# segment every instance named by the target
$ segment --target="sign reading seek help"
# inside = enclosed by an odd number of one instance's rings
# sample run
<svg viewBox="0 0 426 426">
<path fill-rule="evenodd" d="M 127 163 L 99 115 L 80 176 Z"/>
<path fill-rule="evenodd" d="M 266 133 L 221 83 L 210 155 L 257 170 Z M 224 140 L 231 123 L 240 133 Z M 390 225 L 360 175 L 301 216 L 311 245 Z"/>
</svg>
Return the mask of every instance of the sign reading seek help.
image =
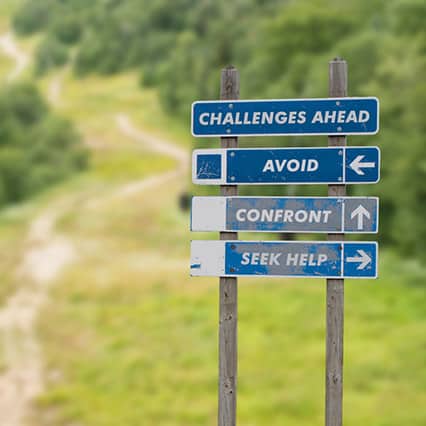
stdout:
<svg viewBox="0 0 426 426">
<path fill-rule="evenodd" d="M 202 185 L 235 184 L 243 185 L 264 184 L 344 184 L 375 183 L 379 181 L 380 175 L 380 150 L 376 147 L 329 147 L 325 148 L 287 148 L 212 149 L 194 150 L 193 155 L 193 164 L 192 175 L 193 183 Z"/>
<path fill-rule="evenodd" d="M 225 231 L 234 232 L 243 231 L 301 233 L 378 233 L 378 198 L 372 197 L 193 197 L 191 215 L 191 231 Z"/>
<path fill-rule="evenodd" d="M 291 277 L 335 278 L 377 278 L 377 243 L 371 242 L 266 242 L 234 241 L 191 241 L 191 276 L 258 276 Z"/>
<path fill-rule="evenodd" d="M 338 135 L 361 134 L 374 134 L 378 132 L 379 126 L 379 103 L 377 98 L 371 97 L 364 98 L 344 98 L 269 100 L 219 101 L 204 101 L 192 103 L 192 134 L 197 137 L 283 135 Z"/>
</svg>

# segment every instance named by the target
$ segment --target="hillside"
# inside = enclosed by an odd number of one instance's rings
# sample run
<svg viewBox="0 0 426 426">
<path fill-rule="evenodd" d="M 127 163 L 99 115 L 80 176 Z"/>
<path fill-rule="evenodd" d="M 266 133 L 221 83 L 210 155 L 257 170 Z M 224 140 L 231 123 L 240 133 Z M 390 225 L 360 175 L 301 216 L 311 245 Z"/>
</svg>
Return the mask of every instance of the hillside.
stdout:
<svg viewBox="0 0 426 426">
<path fill-rule="evenodd" d="M 99 52 L 106 55 L 106 46 L 116 33 L 104 34 L 98 27 L 120 29 L 122 21 L 137 22 L 146 15 L 157 27 L 175 10 L 164 3 L 130 0 L 105 2 L 77 0 L 64 2 L 37 0 L 32 7 L 49 7 L 58 21 L 48 22 L 29 37 L 15 37 L 17 47 L 32 58 L 24 74 L 37 86 L 55 112 L 72 121 L 80 133 L 90 154 L 89 169 L 26 201 L 0 211 L 0 275 L 0 330 L 4 338 L 0 347 L 0 424 L 11 426 L 185 426 L 216 425 L 218 288 L 216 279 L 189 279 L 188 258 L 190 238 L 216 238 L 216 235 L 190 235 L 188 214 L 179 211 L 177 197 L 187 189 L 189 149 L 193 144 L 184 110 L 192 97 L 217 97 L 220 66 L 227 56 L 208 63 L 209 71 L 187 60 L 194 38 L 189 32 L 166 34 L 165 46 L 175 38 L 180 50 L 173 44 L 163 58 L 173 70 L 179 57 L 185 67 L 172 79 L 141 86 L 140 77 L 149 75 L 148 63 L 133 62 L 107 73 L 93 66 L 84 73 L 75 71 L 87 37 L 97 35 Z M 388 244 L 382 251 L 378 282 L 346 282 L 345 367 L 344 425 L 423 426 L 425 422 L 426 381 L 423 350 L 426 332 L 424 287 L 426 272 L 420 260 L 403 260 L 393 243 L 401 234 L 393 234 L 395 215 L 411 214 L 410 231 L 397 230 L 421 249 L 423 203 L 420 184 L 397 196 L 406 203 L 405 210 L 394 211 L 396 195 L 404 181 L 414 175 L 421 181 L 424 143 L 415 144 L 422 128 L 421 107 L 421 77 L 424 56 L 416 56 L 423 41 L 419 36 L 407 52 L 390 38 L 387 52 L 378 45 L 376 53 L 387 57 L 377 79 L 362 82 L 367 70 L 350 65 L 360 80 L 352 94 L 381 96 L 384 116 L 383 134 L 378 141 L 384 152 L 383 186 L 378 190 L 384 199 L 384 239 Z M 321 280 L 281 280 L 241 279 L 239 292 L 239 385 L 238 416 L 240 425 L 299 426 L 323 425 L 325 335 L 325 286 Z M 290 65 L 278 63 L 274 74 L 264 79 L 269 87 L 251 88 L 246 76 L 243 90 L 252 95 L 283 93 L 291 96 L 324 94 L 326 66 L 333 45 L 318 52 L 312 46 L 308 86 L 300 89 L 296 77 L 303 74 L 308 60 L 293 55 Z M 60 27 L 65 14 L 72 22 L 77 15 L 92 33 L 81 35 L 69 49 L 66 65 L 36 74 L 38 44 Z M 282 1 L 254 1 L 234 3 L 246 8 L 244 17 L 267 19 L 267 10 L 273 10 L 275 29 L 263 30 L 282 37 L 280 21 L 294 17 L 302 6 L 294 6 L 289 16 Z M 195 2 L 179 0 L 175 24 L 188 29 L 190 13 L 213 17 L 211 8 L 225 8 L 225 2 Z M 164 112 L 164 99 L 178 89 L 182 111 Z M 408 121 L 413 127 L 411 157 L 400 155 L 408 140 L 401 137 Z M 15 67 L 13 58 L 0 56 L 2 82 Z M 265 67 L 242 61 L 239 66 L 252 71 L 254 85 Z M 365 46 L 374 47 L 367 36 L 355 49 L 346 39 L 347 51 L 362 53 Z M 205 50 L 213 32 L 222 33 L 220 24 L 210 29 L 197 47 Z M 95 10 L 103 5 L 113 10 L 114 26 Z M 363 2 L 359 13 L 383 6 L 384 2 Z M 401 109 L 413 98 L 419 103 L 401 114 Z M 301 17 L 300 27 L 288 31 L 295 35 L 307 29 Z M 10 22 L 3 18 L 4 35 L 11 31 Z M 409 158 L 417 158 L 416 167 L 409 168 Z M 207 58 L 218 50 L 213 49 L 197 58 Z M 276 55 L 289 46 L 275 45 Z M 61 13 L 70 4 L 77 12 Z M 201 86 L 193 73 L 205 76 Z M 239 37 L 240 42 L 253 42 L 250 37 Z M 389 2 L 389 9 L 405 2 Z M 279 68 L 290 70 L 278 78 Z M 112 63 L 117 56 L 107 52 Z M 261 3 L 270 7 L 259 12 Z M 414 77 L 408 81 L 407 67 Z M 134 13 L 141 4 L 147 8 Z"/>
<path fill-rule="evenodd" d="M 426 226 L 420 218 L 426 206 L 423 182 L 426 178 L 423 160 L 426 156 L 423 138 L 425 131 L 423 115 L 426 93 L 423 76 L 426 70 L 424 21 L 426 17 L 426 6 L 423 0 L 382 0 L 342 1 L 307 0 L 303 2 L 285 2 L 277 0 L 246 0 L 237 2 L 180 0 L 172 3 L 162 0 L 91 1 L 77 0 L 62 2 L 51 0 L 23 1 L 13 20 L 15 29 L 22 35 L 40 34 L 35 63 L 36 75 L 42 75 L 74 58 L 73 69 L 76 76 L 109 75 L 137 69 L 142 86 L 157 89 L 162 106 L 187 124 L 191 102 L 198 99 L 216 99 L 218 95 L 217 76 L 221 68 L 232 63 L 241 70 L 241 95 L 246 98 L 296 98 L 325 97 L 327 93 L 327 61 L 336 56 L 343 56 L 349 63 L 349 93 L 353 96 L 377 96 L 381 101 L 381 132 L 373 138 L 350 138 L 349 143 L 354 145 L 379 144 L 383 154 L 383 176 L 387 177 L 378 186 L 352 188 L 353 195 L 380 195 L 384 207 L 381 211 L 381 242 L 398 248 L 402 255 L 422 257 L 426 250 Z M 296 138 L 274 138 L 270 143 L 293 146 Z M 307 146 L 326 144 L 319 138 L 298 139 Z M 300 188 L 297 193 L 319 193 L 319 188 Z M 276 188 L 275 193 L 285 193 L 288 188 Z"/>
</svg>

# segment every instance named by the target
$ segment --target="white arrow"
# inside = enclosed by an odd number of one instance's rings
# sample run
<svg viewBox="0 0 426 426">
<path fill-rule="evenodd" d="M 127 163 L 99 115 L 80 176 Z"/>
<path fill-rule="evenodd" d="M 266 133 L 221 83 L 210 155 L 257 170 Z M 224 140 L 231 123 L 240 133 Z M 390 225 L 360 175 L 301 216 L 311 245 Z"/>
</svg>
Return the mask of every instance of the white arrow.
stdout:
<svg viewBox="0 0 426 426">
<path fill-rule="evenodd" d="M 360 263 L 360 264 L 357 268 L 357 270 L 361 270 L 365 269 L 365 267 L 371 263 L 372 259 L 363 250 L 357 250 L 358 256 L 351 257 L 347 257 L 346 261 L 350 263 Z"/>
<path fill-rule="evenodd" d="M 368 220 L 371 217 L 369 212 L 363 205 L 359 205 L 351 214 L 351 219 L 353 219 L 357 216 L 357 229 L 362 231 L 364 223 L 364 218 L 365 216 Z"/>
<path fill-rule="evenodd" d="M 376 164 L 375 162 L 362 162 L 362 161 L 365 157 L 365 155 L 358 155 L 350 164 L 350 168 L 354 170 L 358 175 L 363 175 L 365 174 L 363 170 L 361 169 L 368 168 L 374 168 Z"/>
</svg>

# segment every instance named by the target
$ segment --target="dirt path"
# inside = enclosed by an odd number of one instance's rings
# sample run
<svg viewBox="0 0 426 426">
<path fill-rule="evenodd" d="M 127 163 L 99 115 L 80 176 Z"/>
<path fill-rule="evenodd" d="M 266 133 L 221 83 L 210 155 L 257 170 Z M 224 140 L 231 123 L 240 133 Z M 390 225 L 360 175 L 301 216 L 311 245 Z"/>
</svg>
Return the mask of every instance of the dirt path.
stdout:
<svg viewBox="0 0 426 426">
<path fill-rule="evenodd" d="M 117 126 L 123 134 L 136 142 L 141 144 L 150 151 L 174 158 L 177 162 L 177 167 L 173 170 L 169 171 L 152 176 L 143 180 L 128 183 L 120 188 L 110 196 L 116 198 L 120 198 L 128 196 L 153 187 L 159 186 L 179 177 L 184 175 L 187 171 L 189 166 L 189 156 L 188 151 L 172 143 L 137 128 L 132 124 L 131 119 L 125 114 L 121 113 L 116 115 Z"/>
<path fill-rule="evenodd" d="M 186 149 L 181 148 L 170 142 L 139 129 L 132 123 L 128 115 L 121 113 L 115 116 L 117 125 L 122 134 L 137 143 L 142 145 L 145 149 L 174 158 L 177 162 L 176 168 L 168 171 L 149 176 L 149 177 L 126 183 L 110 193 L 109 195 L 92 199 L 88 204 L 89 209 L 99 209 L 106 203 L 116 200 L 120 200 L 142 192 L 165 184 L 183 176 L 186 174 L 189 166 L 189 155 Z"/>
<path fill-rule="evenodd" d="M 36 336 L 35 326 L 40 310 L 48 298 L 48 290 L 61 270 L 75 259 L 75 251 L 71 242 L 66 238 L 55 233 L 54 227 L 61 208 L 42 213 L 37 219 L 32 222 L 27 239 L 27 248 L 17 272 L 18 278 L 22 284 L 17 290 L 7 301 L 5 305 L 0 311 L 0 331 L 2 336 L 6 369 L 4 374 L 0 375 L 0 425 L 17 426 L 21 425 L 30 408 L 32 402 L 43 390 L 43 365 L 40 345 Z"/>
<path fill-rule="evenodd" d="M 55 106 L 59 106 L 60 104 L 60 100 L 63 80 L 64 76 L 64 72 L 60 72 L 62 73 L 57 74 L 49 84 L 47 96 L 50 103 Z"/>
<path fill-rule="evenodd" d="M 65 238 L 55 235 L 53 231 L 56 215 L 50 211 L 46 211 L 31 224 L 27 240 L 28 248 L 18 268 L 18 279 L 24 284 L 6 302 L 4 307 L 0 311 L 0 336 L 2 340 L 4 354 L 5 370 L 0 376 L 0 424 L 6 426 L 20 426 L 33 400 L 42 390 L 42 359 L 40 353 L 40 348 L 34 328 L 37 315 L 47 296 L 48 286 L 54 279 L 63 266 L 73 259 L 74 252 L 71 245 Z M 0 49 L 15 62 L 15 67 L 7 77 L 7 81 L 13 81 L 21 75 L 29 63 L 29 56 L 18 48 L 11 32 L 0 37 Z"/>
<path fill-rule="evenodd" d="M 30 60 L 29 56 L 25 52 L 20 50 L 15 41 L 14 37 L 12 33 L 8 33 L 0 36 L 0 48 L 5 55 L 9 57 L 15 62 L 15 66 L 13 70 L 8 74 L 7 79 L 8 81 L 12 81 L 20 77 L 23 72 L 29 64 Z"/>
<path fill-rule="evenodd" d="M 0 426 L 22 426 L 34 400 L 44 391 L 44 370 L 42 352 L 35 327 L 39 313 L 48 299 L 49 290 L 63 269 L 76 259 L 76 246 L 71 240 L 55 231 L 56 221 L 68 208 L 69 202 L 49 209 L 32 222 L 27 239 L 27 250 L 18 269 L 19 280 L 22 284 L 18 289 L 7 301 L 4 307 L 0 311 L 0 333 L 2 337 L 5 356 L 6 370 L 0 377 Z M 102 198 L 100 202 L 111 201 L 111 198 L 123 198 L 166 183 L 185 173 L 189 164 L 187 151 L 168 142 L 137 129 L 126 115 L 121 114 L 116 117 L 119 128 L 123 134 L 144 145 L 149 150 L 171 156 L 177 160 L 176 169 L 123 185 L 114 193 Z"/>
<path fill-rule="evenodd" d="M 117 125 L 123 134 L 131 138 L 137 142 L 144 144 L 151 151 L 175 158 L 179 163 L 179 170 L 183 171 L 187 169 L 189 165 L 189 158 L 187 150 L 184 149 L 177 146 L 173 143 L 167 141 L 136 128 L 131 122 L 130 118 L 125 114 L 120 113 L 116 117 Z"/>
<path fill-rule="evenodd" d="M 57 220 L 71 206 L 71 200 L 61 204 L 57 203 L 42 213 L 31 223 L 27 239 L 27 249 L 17 270 L 17 276 L 21 285 L 0 310 L 0 336 L 2 340 L 5 360 L 5 370 L 0 376 L 0 426 L 22 426 L 34 400 L 44 391 L 44 371 L 42 351 L 36 330 L 38 316 L 44 304 L 48 301 L 49 289 L 66 266 L 71 265 L 76 258 L 76 246 L 70 239 L 57 233 L 55 229 Z M 116 119 L 117 125 L 123 134 L 152 151 L 174 158 L 178 162 L 175 169 L 121 186 L 116 192 L 102 199 L 109 202 L 112 197 L 125 197 L 164 184 L 186 173 L 189 166 L 189 157 L 187 151 L 175 145 L 136 128 L 126 114 L 117 114 Z M 16 65 L 8 77 L 9 82 L 20 76 L 29 62 L 27 55 L 20 51 L 11 33 L 0 37 L 0 48 L 15 61 Z M 49 100 L 54 105 L 59 105 L 64 73 L 60 73 L 51 83 L 48 93 Z"/>
<path fill-rule="evenodd" d="M 65 237 L 56 233 L 55 228 L 57 218 L 66 210 L 64 206 L 57 205 L 43 212 L 31 223 L 26 242 L 27 249 L 17 270 L 17 279 L 21 284 L 17 290 L 6 302 L 0 311 L 0 337 L 4 356 L 5 370 L 0 376 L 0 426 L 21 426 L 31 407 L 32 402 L 43 390 L 43 364 L 40 344 L 38 340 L 35 328 L 39 312 L 48 298 L 48 292 L 51 285 L 65 266 L 70 264 L 75 258 L 75 251 L 72 242 Z M 7 77 L 7 81 L 13 81 L 21 75 L 29 63 L 29 58 L 27 54 L 19 49 L 12 34 L 8 33 L 0 37 L 0 49 L 15 62 L 15 67 Z"/>
</svg>

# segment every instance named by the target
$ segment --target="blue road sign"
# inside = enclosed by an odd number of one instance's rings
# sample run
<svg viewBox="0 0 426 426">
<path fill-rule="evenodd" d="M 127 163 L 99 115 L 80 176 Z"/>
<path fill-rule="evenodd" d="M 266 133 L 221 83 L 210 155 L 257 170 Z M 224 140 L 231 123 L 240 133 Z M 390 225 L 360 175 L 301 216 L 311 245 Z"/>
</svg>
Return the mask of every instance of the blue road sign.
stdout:
<svg viewBox="0 0 426 426">
<path fill-rule="evenodd" d="M 378 233 L 378 198 L 372 197 L 193 197 L 191 215 L 191 231 L 227 231 L 234 232 L 243 231 L 266 232 L 307 233 Z"/>
<path fill-rule="evenodd" d="M 192 104 L 192 135 L 198 137 L 236 136 L 311 135 L 333 135 L 374 134 L 378 132 L 379 126 L 379 102 L 377 98 L 371 97 L 364 98 L 337 98 L 315 99 L 263 100 L 221 101 L 200 101 Z"/>
<path fill-rule="evenodd" d="M 378 250 L 377 242 L 267 242 L 245 241 L 191 241 L 191 276 L 256 276 L 289 277 L 338 278 L 377 278 Z"/>
<path fill-rule="evenodd" d="M 380 175 L 380 150 L 376 147 L 326 147 L 322 148 L 280 148 L 272 149 L 268 148 L 252 149 L 216 149 L 194 150 L 193 155 L 193 165 L 192 176 L 194 184 L 209 185 L 217 185 L 236 184 L 240 185 L 273 184 L 348 184 L 375 183 L 379 181 Z"/>
</svg>

